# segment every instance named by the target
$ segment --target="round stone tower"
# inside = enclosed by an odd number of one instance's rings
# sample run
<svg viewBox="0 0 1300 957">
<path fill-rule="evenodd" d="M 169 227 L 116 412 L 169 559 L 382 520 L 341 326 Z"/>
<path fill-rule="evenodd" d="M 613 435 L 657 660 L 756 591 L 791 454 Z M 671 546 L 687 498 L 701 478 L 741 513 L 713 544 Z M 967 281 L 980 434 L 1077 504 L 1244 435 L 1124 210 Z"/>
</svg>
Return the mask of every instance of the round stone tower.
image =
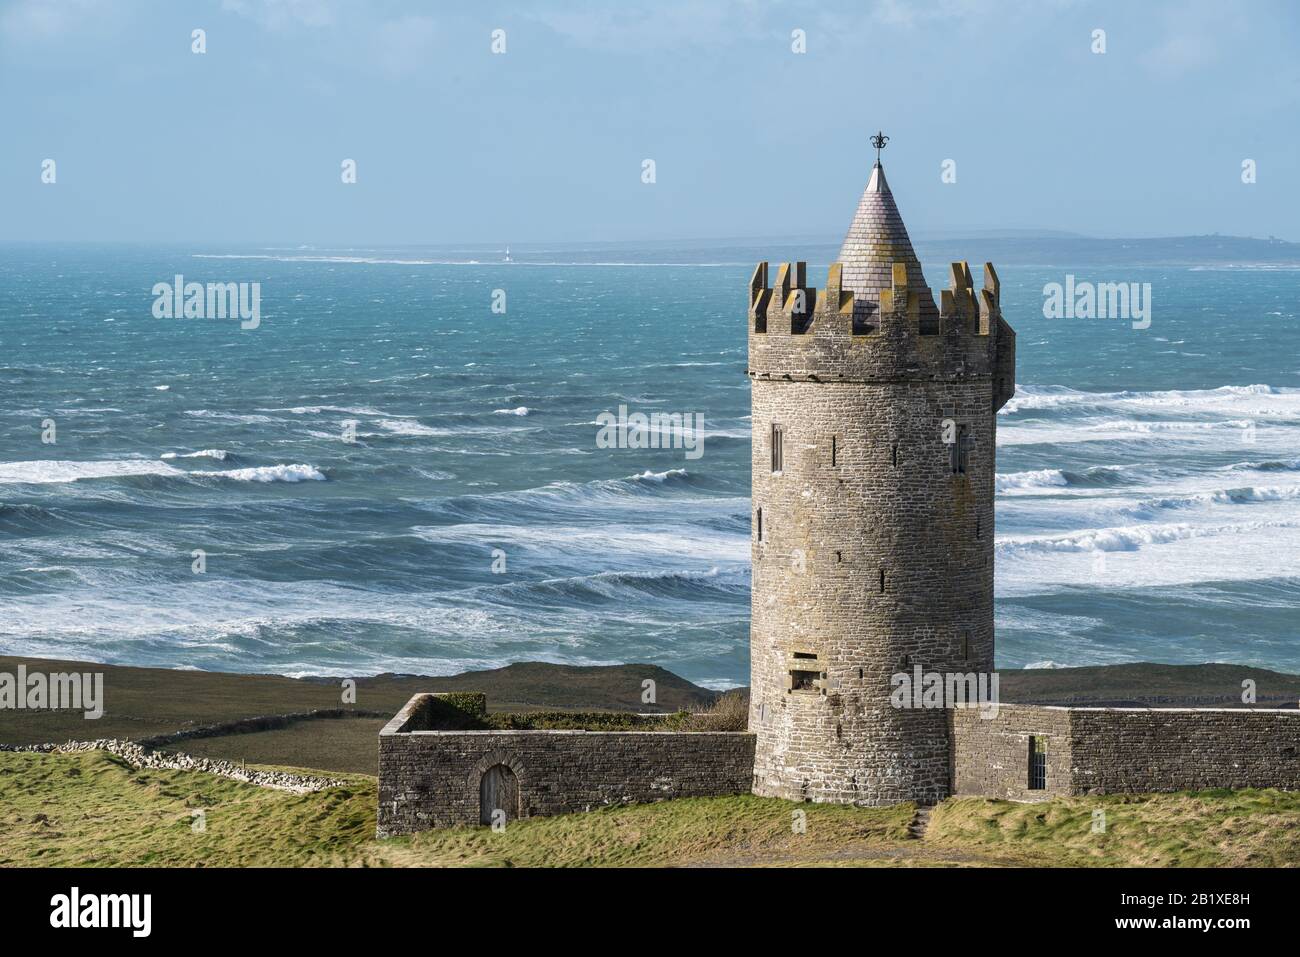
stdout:
<svg viewBox="0 0 1300 957">
<path fill-rule="evenodd" d="M 752 380 L 752 592 L 750 729 L 757 734 L 754 793 L 791 799 L 879 805 L 903 801 L 935 802 L 950 794 L 949 701 L 904 691 L 899 674 L 914 682 L 932 675 L 987 676 L 993 669 L 993 527 L 995 415 L 1014 390 L 1014 333 L 1000 315 L 998 279 L 990 263 L 984 266 L 983 289 L 975 289 L 966 262 L 951 265 L 951 286 L 935 305 L 878 160 L 824 289 L 807 286 L 805 263 L 782 263 L 769 287 L 767 262 L 757 265 L 749 290 L 749 375 Z"/>
</svg>

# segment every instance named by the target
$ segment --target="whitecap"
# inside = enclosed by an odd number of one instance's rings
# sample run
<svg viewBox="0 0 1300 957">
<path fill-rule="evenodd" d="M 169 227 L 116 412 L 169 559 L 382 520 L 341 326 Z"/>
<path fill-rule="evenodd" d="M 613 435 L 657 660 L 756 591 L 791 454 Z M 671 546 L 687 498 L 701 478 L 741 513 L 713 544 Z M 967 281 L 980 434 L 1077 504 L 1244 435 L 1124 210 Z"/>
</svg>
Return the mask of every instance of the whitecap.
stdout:
<svg viewBox="0 0 1300 957">
<path fill-rule="evenodd" d="M 304 464 L 264 466 L 221 471 L 193 471 L 189 475 L 205 477 L 216 477 L 239 481 L 246 481 L 263 483 L 278 482 L 325 481 L 327 477 L 313 466 Z"/>
<path fill-rule="evenodd" d="M 221 461 L 225 461 L 230 454 L 225 450 L 219 449 L 204 449 L 188 453 L 167 452 L 159 456 L 165 460 L 173 460 L 179 458 L 210 458 Z"/>
</svg>

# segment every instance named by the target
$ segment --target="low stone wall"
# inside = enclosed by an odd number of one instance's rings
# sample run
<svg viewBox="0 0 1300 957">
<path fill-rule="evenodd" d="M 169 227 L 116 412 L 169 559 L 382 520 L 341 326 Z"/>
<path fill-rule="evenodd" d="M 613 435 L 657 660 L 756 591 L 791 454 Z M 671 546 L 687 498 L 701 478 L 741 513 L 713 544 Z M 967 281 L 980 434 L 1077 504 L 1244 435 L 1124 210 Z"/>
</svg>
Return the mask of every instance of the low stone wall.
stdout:
<svg viewBox="0 0 1300 957">
<path fill-rule="evenodd" d="M 350 784 L 346 779 L 302 775 L 285 771 L 251 769 L 221 759 L 199 758 L 179 752 L 153 751 L 138 742 L 118 739 L 99 739 L 92 741 L 41 744 L 33 745 L 0 745 L 0 752 L 19 753 L 73 753 L 97 750 L 113 754 L 137 769 L 165 769 L 203 772 L 258 786 L 300 794 L 317 792 L 329 787 L 344 786 Z"/>
<path fill-rule="evenodd" d="M 1300 711 L 1252 709 L 1167 709 L 1069 708 L 1002 705 L 996 718 L 983 719 L 977 710 L 952 711 L 954 794 L 1029 800 L 1094 793 L 1134 793 L 1254 787 L 1300 790 Z M 1040 736 L 1046 747 L 1046 788 L 1029 791 L 1029 737 Z"/>
<path fill-rule="evenodd" d="M 715 796 L 750 792 L 753 774 L 754 736 L 745 732 L 601 732 L 575 731 L 419 730 L 430 710 L 429 696 L 419 694 L 380 732 L 378 834 L 381 838 L 430 828 L 481 824 L 481 785 L 489 770 L 507 780 L 511 806 L 505 809 L 507 819 L 584 811 L 612 804 L 644 803 L 680 797 Z"/>
<path fill-rule="evenodd" d="M 952 753 L 952 793 L 957 796 L 981 796 L 1023 801 L 1043 800 L 1071 793 L 1072 780 L 1071 759 L 1070 713 L 1067 709 L 1001 705 L 995 718 L 983 718 L 981 708 L 955 709 L 950 712 Z M 1029 790 L 1029 739 L 1036 736 L 1042 740 L 1046 751 L 1046 786 L 1040 790 Z"/>
<path fill-rule="evenodd" d="M 1257 787 L 1300 791 L 1300 710 L 1200 709 L 1070 709 L 1073 793 L 1145 792 Z"/>
</svg>

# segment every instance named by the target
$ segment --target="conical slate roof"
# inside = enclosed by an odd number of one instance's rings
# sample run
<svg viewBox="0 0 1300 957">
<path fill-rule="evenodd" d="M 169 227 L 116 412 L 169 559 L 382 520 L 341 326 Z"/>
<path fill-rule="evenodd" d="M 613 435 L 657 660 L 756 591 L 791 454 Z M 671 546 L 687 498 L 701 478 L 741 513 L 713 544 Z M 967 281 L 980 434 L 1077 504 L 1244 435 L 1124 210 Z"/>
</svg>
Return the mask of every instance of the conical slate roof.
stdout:
<svg viewBox="0 0 1300 957">
<path fill-rule="evenodd" d="M 892 262 L 906 262 L 909 289 L 917 292 L 922 312 L 934 310 L 933 300 L 881 166 L 877 160 L 837 259 L 842 265 L 842 288 L 853 291 L 858 302 L 877 302 L 881 291 L 892 286 Z"/>
</svg>

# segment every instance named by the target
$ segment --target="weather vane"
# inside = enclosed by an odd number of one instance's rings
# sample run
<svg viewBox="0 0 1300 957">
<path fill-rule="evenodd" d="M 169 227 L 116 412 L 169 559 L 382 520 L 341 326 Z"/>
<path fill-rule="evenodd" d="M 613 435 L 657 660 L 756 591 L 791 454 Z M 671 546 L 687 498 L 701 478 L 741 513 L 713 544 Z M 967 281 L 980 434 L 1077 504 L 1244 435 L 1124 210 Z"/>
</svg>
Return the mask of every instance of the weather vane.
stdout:
<svg viewBox="0 0 1300 957">
<path fill-rule="evenodd" d="M 877 165 L 880 161 L 880 152 L 886 145 L 890 138 L 884 135 L 880 130 L 875 135 L 870 138 L 871 143 L 877 152 Z"/>
</svg>

